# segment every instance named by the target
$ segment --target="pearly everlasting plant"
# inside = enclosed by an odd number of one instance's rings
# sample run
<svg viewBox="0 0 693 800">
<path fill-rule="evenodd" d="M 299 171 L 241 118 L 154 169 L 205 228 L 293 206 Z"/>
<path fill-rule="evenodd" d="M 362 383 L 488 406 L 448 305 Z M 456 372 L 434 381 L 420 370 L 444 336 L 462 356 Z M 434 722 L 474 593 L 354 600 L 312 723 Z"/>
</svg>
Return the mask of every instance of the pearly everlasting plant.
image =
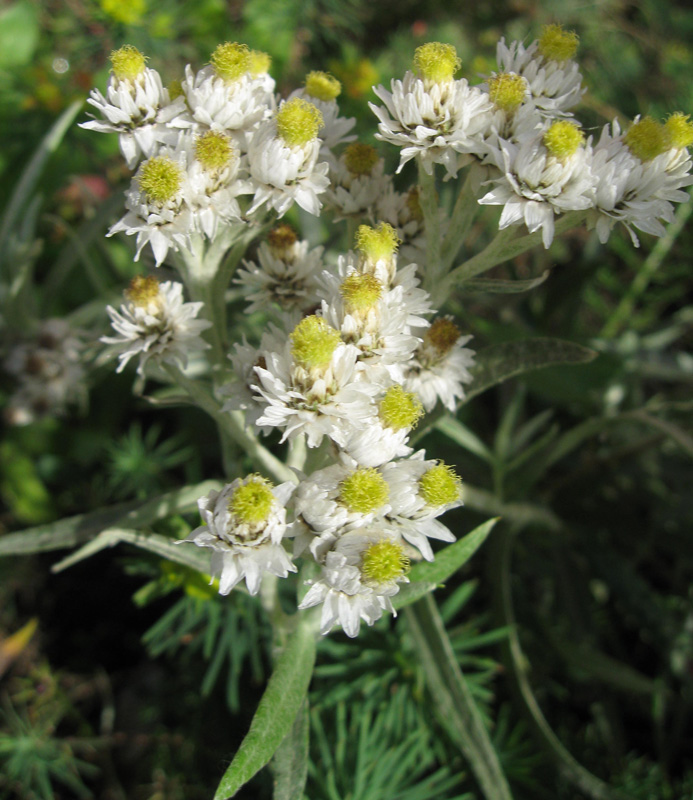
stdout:
<svg viewBox="0 0 693 800">
<path fill-rule="evenodd" d="M 680 112 L 661 122 L 643 116 L 626 125 L 613 119 L 597 134 L 583 128 L 575 112 L 586 90 L 576 60 L 577 36 L 549 25 L 532 44 L 498 42 L 496 70 L 475 84 L 459 76 L 460 60 L 453 45 L 432 41 L 417 48 L 405 74 L 373 89 L 373 141 L 358 141 L 339 106 L 340 81 L 316 70 L 284 98 L 277 93 L 268 56 L 233 41 L 220 45 L 201 69 L 188 65 L 181 81 L 169 88 L 140 52 L 128 44 L 111 54 L 112 73 L 105 93 L 91 92 L 89 131 L 115 134 L 131 174 L 123 216 L 106 235 L 126 234 L 143 273 L 132 280 L 120 308 L 105 307 L 113 330 L 100 338 L 121 373 L 134 360 L 139 382 L 157 382 L 166 402 L 191 403 L 206 412 L 217 426 L 221 457 L 214 486 L 196 499 L 202 523 L 165 552 L 207 574 L 220 595 L 243 591 L 257 598 L 273 623 L 279 649 L 306 657 L 299 696 L 281 722 L 264 766 L 288 733 L 308 685 L 316 637 L 343 633 L 352 638 L 443 584 L 477 547 L 494 522 L 465 536 L 465 479 L 422 438 L 434 428 L 487 454 L 486 448 L 454 418 L 459 407 L 492 384 L 544 363 L 537 355 L 528 366 L 502 362 L 473 339 L 462 290 L 519 291 L 535 286 L 476 277 L 539 244 L 548 249 L 559 234 L 581 225 L 603 244 L 621 222 L 637 247 L 635 229 L 661 237 L 691 183 L 692 122 Z M 486 733 L 465 742 L 466 755 L 489 800 L 509 800 L 509 789 Z M 56 362 L 52 403 L 59 409 L 72 400 L 81 377 L 74 371 L 71 390 L 62 385 L 80 345 L 63 332 L 64 345 L 43 361 Z M 6 369 L 24 381 L 19 394 L 35 392 L 26 376 L 29 355 L 24 344 L 6 360 Z M 497 208 L 491 241 L 469 235 L 476 214 L 493 214 Z M 322 217 L 329 233 L 318 242 L 314 226 L 298 232 L 284 220 Z M 240 785 L 242 768 L 234 761 L 227 772 L 229 797 Z M 489 793 L 482 772 L 488 767 L 496 776 L 494 793 Z M 276 671 L 296 677 L 280 655 Z M 394 176 L 386 168 L 388 153 L 398 165 Z M 474 700 L 457 698 L 473 715 Z M 474 507 L 486 510 L 477 492 Z"/>
</svg>

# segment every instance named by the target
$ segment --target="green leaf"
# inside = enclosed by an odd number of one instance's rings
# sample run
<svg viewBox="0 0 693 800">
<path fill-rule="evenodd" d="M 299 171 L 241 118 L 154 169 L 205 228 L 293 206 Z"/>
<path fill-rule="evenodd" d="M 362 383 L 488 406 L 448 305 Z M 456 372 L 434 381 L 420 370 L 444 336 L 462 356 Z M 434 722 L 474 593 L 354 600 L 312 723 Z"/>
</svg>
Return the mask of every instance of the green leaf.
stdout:
<svg viewBox="0 0 693 800">
<path fill-rule="evenodd" d="M 492 345 L 481 350 L 477 353 L 472 382 L 463 403 L 492 387 L 512 377 L 534 370 L 555 365 L 585 363 L 593 360 L 598 355 L 595 351 L 572 342 L 550 338 L 538 338 L 517 342 L 508 342 Z"/>
<path fill-rule="evenodd" d="M 309 752 L 309 732 L 310 728 L 307 697 L 298 713 L 291 729 L 277 750 L 271 762 L 271 768 L 274 775 L 274 785 L 273 800 L 299 800 L 303 797 L 308 772 Z"/>
<path fill-rule="evenodd" d="M 538 277 L 531 279 L 505 280 L 497 279 L 474 279 L 466 281 L 460 286 L 460 290 L 465 292 L 482 293 L 520 293 L 525 292 L 537 287 L 547 280 L 550 274 L 550 270 L 546 270 Z"/>
<path fill-rule="evenodd" d="M 155 521 L 172 515 L 194 511 L 197 507 L 197 499 L 215 489 L 221 489 L 221 481 L 205 481 L 199 484 L 186 487 L 164 494 L 144 503 L 133 503 L 121 504 L 87 514 L 82 514 L 0 537 L 0 557 L 8 555 L 24 555 L 77 546 L 103 531 L 117 526 L 129 529 L 140 529 Z"/>
<path fill-rule="evenodd" d="M 34 462 L 15 442 L 5 441 L 0 446 L 0 494 L 16 519 L 25 524 L 38 523 L 49 519 L 55 515 L 51 496 L 37 473 Z"/>
<path fill-rule="evenodd" d="M 437 421 L 433 427 L 443 433 L 454 442 L 488 463 L 494 463 L 494 456 L 489 449 L 476 435 L 455 418 L 447 415 Z"/>
<path fill-rule="evenodd" d="M 31 61 L 37 46 L 39 38 L 39 23 L 36 7 L 31 2 L 16 2 L 0 12 L 0 69 L 6 69 L 26 65 Z"/>
<path fill-rule="evenodd" d="M 274 671 L 263 694 L 249 730 L 221 781 L 214 796 L 214 800 L 225 800 L 234 796 L 240 788 L 268 763 L 292 728 L 297 715 L 304 701 L 312 674 L 316 651 L 315 618 L 311 615 L 303 615 L 276 662 Z"/>
<path fill-rule="evenodd" d="M 483 543 L 499 519 L 495 518 L 487 521 L 461 539 L 445 548 L 437 554 L 433 562 L 423 562 L 414 566 L 410 573 L 410 583 L 403 586 L 398 594 L 393 597 L 393 606 L 398 609 L 410 604 L 417 600 L 453 575 L 462 565 L 466 563 Z"/>
</svg>

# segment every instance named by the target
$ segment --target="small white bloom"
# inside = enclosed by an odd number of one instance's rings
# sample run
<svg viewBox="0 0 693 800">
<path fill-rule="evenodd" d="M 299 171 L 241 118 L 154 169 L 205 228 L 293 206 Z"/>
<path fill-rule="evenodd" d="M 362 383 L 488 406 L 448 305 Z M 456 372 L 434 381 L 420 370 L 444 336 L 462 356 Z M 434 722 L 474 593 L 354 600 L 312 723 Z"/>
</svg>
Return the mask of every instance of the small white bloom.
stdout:
<svg viewBox="0 0 693 800">
<path fill-rule="evenodd" d="M 300 605 L 299 609 L 309 608 L 322 603 L 321 632 L 325 636 L 335 624 L 339 624 L 351 639 L 359 634 L 361 620 L 371 625 L 381 617 L 384 610 L 396 615 L 390 598 L 399 591 L 399 583 L 408 582 L 406 575 L 409 568 L 409 560 L 396 532 L 379 525 L 375 525 L 344 533 L 326 555 L 321 578 L 313 583 Z"/>
<path fill-rule="evenodd" d="M 324 201 L 335 214 L 335 220 L 347 218 L 365 218 L 375 223 L 375 209 L 379 200 L 391 186 L 392 180 L 390 176 L 384 173 L 384 160 L 378 157 L 376 151 L 372 146 L 355 142 L 348 146 L 330 171 L 331 187 L 325 192 Z"/>
<path fill-rule="evenodd" d="M 464 398 L 465 394 L 463 384 L 472 382 L 472 376 L 469 370 L 474 364 L 474 351 L 463 346 L 473 337 L 469 336 L 461 336 L 459 328 L 447 316 L 434 320 L 429 329 L 421 332 L 423 340 L 406 371 L 404 383 L 404 388 L 418 395 L 427 413 L 432 411 L 439 399 L 447 409 L 454 412 L 457 400 Z"/>
<path fill-rule="evenodd" d="M 259 475 L 251 475 L 243 479 L 237 479 L 218 492 L 214 491 L 197 501 L 204 524 L 193 531 L 184 541 L 212 549 L 211 574 L 220 580 L 219 593 L 226 596 L 244 577 L 250 595 L 258 594 L 264 571 L 282 578 L 297 570 L 282 544 L 283 538 L 291 534 L 286 522 L 286 505 L 295 487 L 288 482 L 275 487 Z"/>
<path fill-rule="evenodd" d="M 119 354 L 118 372 L 122 371 L 131 358 L 139 356 L 138 374 L 143 375 L 147 362 L 151 359 L 184 367 L 190 353 L 210 347 L 199 334 L 211 326 L 210 321 L 194 319 L 204 304 L 200 302 L 188 303 L 183 302 L 182 284 L 175 282 L 160 283 L 153 277 L 135 277 L 125 294 L 126 302 L 122 304 L 120 313 L 110 306 L 106 308 L 118 337 L 103 337 L 100 341 L 114 346 L 113 350 Z"/>
</svg>

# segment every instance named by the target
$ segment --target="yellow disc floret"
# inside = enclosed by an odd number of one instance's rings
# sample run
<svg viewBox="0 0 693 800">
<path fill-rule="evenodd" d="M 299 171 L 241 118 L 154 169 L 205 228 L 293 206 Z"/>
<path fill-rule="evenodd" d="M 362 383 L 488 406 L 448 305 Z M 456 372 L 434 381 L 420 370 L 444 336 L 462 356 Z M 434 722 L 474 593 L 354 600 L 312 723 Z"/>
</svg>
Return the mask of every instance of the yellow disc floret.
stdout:
<svg viewBox="0 0 693 800">
<path fill-rule="evenodd" d="M 693 144 L 693 122 L 690 121 L 689 115 L 678 112 L 671 115 L 667 120 L 664 125 L 669 147 L 679 149 L 687 148 Z"/>
<path fill-rule="evenodd" d="M 217 46 L 212 55 L 210 60 L 217 76 L 223 79 L 225 82 L 230 83 L 237 81 L 246 73 L 250 70 L 251 64 L 251 57 L 249 48 L 245 45 L 234 42 L 227 42 Z"/>
<path fill-rule="evenodd" d="M 582 144 L 584 140 L 584 134 L 580 128 L 574 123 L 566 120 L 560 120 L 553 123 L 548 129 L 544 135 L 543 142 L 549 153 L 559 159 L 566 159 L 574 154 Z"/>
<path fill-rule="evenodd" d="M 330 326 L 323 318 L 312 315 L 304 318 L 294 329 L 290 337 L 292 345 L 292 355 L 297 363 L 306 368 L 323 368 L 328 366 L 334 352 L 341 341 L 339 332 Z"/>
<path fill-rule="evenodd" d="M 405 576 L 410 568 L 410 560 L 399 543 L 388 539 L 384 539 L 372 544 L 364 550 L 362 557 L 361 572 L 366 582 L 378 584 L 391 583 Z"/>
<path fill-rule="evenodd" d="M 453 45 L 437 42 L 430 42 L 420 46 L 416 49 L 413 61 L 413 71 L 425 80 L 440 83 L 451 81 L 461 64 L 461 62 Z"/>
<path fill-rule="evenodd" d="M 364 274 L 353 272 L 345 278 L 340 287 L 340 291 L 345 303 L 346 308 L 349 313 L 360 312 L 366 312 L 375 305 L 382 295 L 382 284 L 376 277 L 370 274 Z"/>
<path fill-rule="evenodd" d="M 126 298 L 135 305 L 145 308 L 152 302 L 158 300 L 160 291 L 158 280 L 152 276 L 135 276 L 131 281 L 125 293 Z"/>
<path fill-rule="evenodd" d="M 355 142 L 347 146 L 344 153 L 344 162 L 349 172 L 353 175 L 359 176 L 366 175 L 370 175 L 378 160 L 378 156 L 377 152 L 373 146 L 363 143 Z"/>
<path fill-rule="evenodd" d="M 665 151 L 668 145 L 668 138 L 665 126 L 650 117 L 646 116 L 632 124 L 624 137 L 624 141 L 633 155 L 644 162 L 651 160 Z"/>
<path fill-rule="evenodd" d="M 268 73 L 271 65 L 271 56 L 266 52 L 255 50 L 250 50 L 249 68 L 249 72 L 254 75 L 262 75 Z"/>
<path fill-rule="evenodd" d="M 306 145 L 317 137 L 319 129 L 323 124 L 323 117 L 320 111 L 311 103 L 303 99 L 296 97 L 283 103 L 276 115 L 277 130 L 280 137 L 291 147 L 297 147 Z"/>
<path fill-rule="evenodd" d="M 427 505 L 438 507 L 458 502 L 461 498 L 461 480 L 452 467 L 441 462 L 423 474 L 419 481 L 419 490 Z"/>
<path fill-rule="evenodd" d="M 144 71 L 146 64 L 146 58 L 138 49 L 131 45 L 124 45 L 123 47 L 111 52 L 110 57 L 112 68 L 112 72 L 115 77 L 122 80 L 131 80 L 135 78 Z"/>
<path fill-rule="evenodd" d="M 452 348 L 460 337 L 461 331 L 453 321 L 447 317 L 440 317 L 435 319 L 428 330 L 425 335 L 425 341 L 436 349 L 441 356 L 446 355 Z"/>
<path fill-rule="evenodd" d="M 230 137 L 219 131 L 210 130 L 199 136 L 195 143 L 195 158 L 209 171 L 220 170 L 229 164 L 233 157 L 234 151 Z"/>
<path fill-rule="evenodd" d="M 340 81 L 336 78 L 328 73 L 320 71 L 312 71 L 306 76 L 305 85 L 306 94 L 317 99 L 325 102 L 334 100 L 340 95 L 342 87 Z"/>
<path fill-rule="evenodd" d="M 560 25 L 552 24 L 543 26 L 541 35 L 538 46 L 539 53 L 547 60 L 562 62 L 572 58 L 575 54 L 579 43 L 579 37 L 574 31 L 564 31 Z"/>
<path fill-rule="evenodd" d="M 491 77 L 488 82 L 489 88 L 489 99 L 500 109 L 508 112 L 516 110 L 523 102 L 527 96 L 528 84 L 525 78 L 518 74 L 514 73 L 499 73 Z"/>
<path fill-rule="evenodd" d="M 228 509 L 241 523 L 256 525 L 267 520 L 270 514 L 275 499 L 271 489 L 273 485 L 259 475 L 252 475 L 247 478 L 245 483 L 240 484 L 234 491 L 228 502 Z"/>
<path fill-rule="evenodd" d="M 387 223 L 381 222 L 375 228 L 365 225 L 360 225 L 356 234 L 356 246 L 366 259 L 373 261 L 391 258 L 396 251 L 400 241 L 394 228 Z"/>
<path fill-rule="evenodd" d="M 374 468 L 359 468 L 341 482 L 340 487 L 339 501 L 349 512 L 364 514 L 370 513 L 382 507 L 389 500 L 389 488 L 387 483 L 380 472 Z"/>
<path fill-rule="evenodd" d="M 182 169 L 167 156 L 156 156 L 149 159 L 141 166 L 137 180 L 140 189 L 146 196 L 148 201 L 161 205 L 172 199 L 180 189 L 182 182 Z"/>
<path fill-rule="evenodd" d="M 393 385 L 385 394 L 379 405 L 379 416 L 385 426 L 395 430 L 410 429 L 416 426 L 423 413 L 423 406 L 415 393 L 406 391 L 399 385 Z"/>
</svg>

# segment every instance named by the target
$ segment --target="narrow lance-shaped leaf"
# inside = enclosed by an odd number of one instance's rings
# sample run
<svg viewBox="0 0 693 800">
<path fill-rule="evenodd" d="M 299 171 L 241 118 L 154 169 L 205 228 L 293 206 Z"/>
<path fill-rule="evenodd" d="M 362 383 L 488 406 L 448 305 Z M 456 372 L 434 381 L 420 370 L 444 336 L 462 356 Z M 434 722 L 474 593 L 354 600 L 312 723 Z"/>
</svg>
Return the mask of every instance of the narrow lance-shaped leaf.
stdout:
<svg viewBox="0 0 693 800">
<path fill-rule="evenodd" d="M 393 606 L 398 609 L 408 605 L 417 600 L 453 575 L 462 565 L 468 561 L 485 540 L 499 519 L 494 517 L 476 528 L 462 539 L 440 551 L 433 562 L 420 563 L 413 567 L 410 574 L 410 583 L 403 586 L 398 594 L 392 598 Z"/>
<path fill-rule="evenodd" d="M 316 648 L 314 618 L 309 613 L 302 617 L 276 662 L 274 671 L 268 683 L 248 732 L 221 781 L 214 796 L 214 800 L 228 800 L 260 770 L 267 765 L 292 727 L 305 698 L 312 674 Z"/>
<path fill-rule="evenodd" d="M 508 342 L 492 345 L 477 352 L 476 364 L 472 370 L 473 380 L 467 392 L 463 403 L 492 387 L 508 379 L 533 370 L 556 365 L 585 363 L 595 359 L 597 352 L 573 342 L 550 338 L 539 338 L 516 342 Z"/>
</svg>

